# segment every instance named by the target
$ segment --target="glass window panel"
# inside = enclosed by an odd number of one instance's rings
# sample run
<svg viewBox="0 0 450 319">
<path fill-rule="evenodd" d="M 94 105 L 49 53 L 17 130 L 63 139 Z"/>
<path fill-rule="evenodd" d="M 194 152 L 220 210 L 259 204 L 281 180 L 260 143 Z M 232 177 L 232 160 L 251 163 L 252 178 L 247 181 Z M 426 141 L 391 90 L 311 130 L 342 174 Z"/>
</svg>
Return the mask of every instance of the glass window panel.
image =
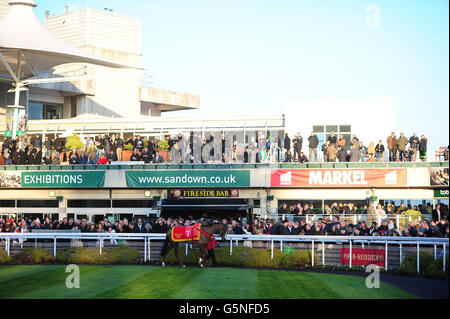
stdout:
<svg viewBox="0 0 450 319">
<path fill-rule="evenodd" d="M 313 126 L 313 132 L 317 133 L 321 133 L 324 132 L 324 126 Z"/>
<path fill-rule="evenodd" d="M 351 125 L 340 125 L 339 128 L 340 132 L 344 132 L 351 133 Z"/>
<path fill-rule="evenodd" d="M 343 149 L 347 150 L 350 150 L 351 146 L 351 134 L 342 134 L 343 138 L 344 137 L 346 143 L 345 144 L 345 148 Z"/>
<path fill-rule="evenodd" d="M 326 126 L 326 132 L 329 133 L 334 131 L 336 133 L 338 130 L 338 126 L 336 125 L 328 125 L 330 126 Z"/>
<path fill-rule="evenodd" d="M 43 105 L 42 103 L 30 101 L 28 105 L 28 119 L 31 120 L 41 120 L 43 117 Z"/>
</svg>

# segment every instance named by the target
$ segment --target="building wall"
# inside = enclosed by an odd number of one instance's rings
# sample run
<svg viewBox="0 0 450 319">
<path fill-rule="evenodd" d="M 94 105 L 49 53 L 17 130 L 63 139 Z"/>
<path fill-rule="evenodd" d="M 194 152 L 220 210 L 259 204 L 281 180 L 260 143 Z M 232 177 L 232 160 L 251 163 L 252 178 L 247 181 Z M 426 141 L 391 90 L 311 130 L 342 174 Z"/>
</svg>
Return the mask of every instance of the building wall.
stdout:
<svg viewBox="0 0 450 319">
<path fill-rule="evenodd" d="M 386 145 L 386 137 L 390 135 L 391 131 L 395 131 L 394 124 L 394 102 L 393 98 L 388 97 L 386 98 L 314 98 L 294 99 L 286 101 L 285 105 L 286 125 L 286 131 L 291 138 L 299 131 L 304 138 L 303 147 L 303 151 L 308 155 L 308 144 L 307 139 L 310 135 L 313 125 L 330 125 L 334 124 L 341 125 L 351 124 L 353 133 L 367 146 L 373 141 L 375 145 L 381 139 Z"/>
<path fill-rule="evenodd" d="M 138 68 L 141 66 L 141 21 L 135 18 L 123 16 L 89 8 L 57 16 L 46 18 L 44 24 L 54 35 L 82 51 L 105 60 Z M 77 110 L 77 117 L 83 118 L 140 117 L 140 108 L 139 91 L 142 71 L 134 69 L 115 69 L 91 65 L 85 65 L 84 76 L 90 78 L 92 82 L 89 86 L 91 95 L 84 96 L 78 101 Z M 70 73 L 71 69 L 80 69 L 84 65 L 68 65 L 58 68 L 57 73 Z"/>
<path fill-rule="evenodd" d="M 8 2 L 11 0 L 0 0 L 0 19 L 2 19 L 9 11 L 9 7 Z"/>
</svg>

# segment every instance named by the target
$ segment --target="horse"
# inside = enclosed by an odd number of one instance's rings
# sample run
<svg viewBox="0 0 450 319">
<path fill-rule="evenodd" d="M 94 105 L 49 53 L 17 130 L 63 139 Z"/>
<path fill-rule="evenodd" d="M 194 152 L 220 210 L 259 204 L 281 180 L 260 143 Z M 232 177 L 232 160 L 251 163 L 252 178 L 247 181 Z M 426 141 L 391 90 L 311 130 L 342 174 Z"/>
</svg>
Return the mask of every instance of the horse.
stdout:
<svg viewBox="0 0 450 319">
<path fill-rule="evenodd" d="M 208 259 L 208 256 L 206 247 L 211 238 L 215 233 L 219 233 L 222 240 L 226 240 L 225 239 L 227 228 L 226 224 L 221 223 L 214 223 L 209 225 L 201 226 L 199 239 L 191 242 L 197 243 L 199 247 L 200 251 L 200 256 L 198 265 L 203 268 L 203 260 L 205 263 Z M 174 248 L 175 255 L 180 266 L 186 267 L 181 260 L 178 253 L 179 243 L 172 240 L 172 235 L 173 227 L 166 233 L 166 239 L 163 246 L 160 256 L 162 259 L 162 266 L 165 266 L 165 260 L 168 253 L 170 249 Z"/>
</svg>

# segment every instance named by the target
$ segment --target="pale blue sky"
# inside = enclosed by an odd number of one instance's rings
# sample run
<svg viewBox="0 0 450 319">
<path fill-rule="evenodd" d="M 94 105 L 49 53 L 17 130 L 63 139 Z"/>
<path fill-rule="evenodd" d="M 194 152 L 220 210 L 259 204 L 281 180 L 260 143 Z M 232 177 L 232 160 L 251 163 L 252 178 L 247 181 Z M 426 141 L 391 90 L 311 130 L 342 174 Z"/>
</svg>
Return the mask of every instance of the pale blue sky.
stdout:
<svg viewBox="0 0 450 319">
<path fill-rule="evenodd" d="M 66 4 L 99 9 L 111 8 L 117 13 L 141 18 L 143 25 L 143 65 L 153 77 L 153 87 L 198 94 L 201 98 L 201 110 L 184 112 L 179 114 L 283 113 L 284 100 L 293 98 L 330 97 L 395 97 L 395 125 L 409 137 L 414 131 L 429 137 L 429 151 L 437 149 L 439 145 L 448 145 L 449 120 L 449 5 L 447 0 L 351 0 L 347 1 L 325 0 L 189 0 L 129 1 L 117 0 L 101 1 L 73 0 L 37 0 L 36 12 L 41 20 L 46 9 L 53 14 L 62 14 Z M 366 21 L 368 14 L 365 9 L 370 3 L 379 7 L 379 28 L 367 28 Z M 368 120 L 383 121 L 374 110 L 360 110 L 368 115 Z"/>
</svg>

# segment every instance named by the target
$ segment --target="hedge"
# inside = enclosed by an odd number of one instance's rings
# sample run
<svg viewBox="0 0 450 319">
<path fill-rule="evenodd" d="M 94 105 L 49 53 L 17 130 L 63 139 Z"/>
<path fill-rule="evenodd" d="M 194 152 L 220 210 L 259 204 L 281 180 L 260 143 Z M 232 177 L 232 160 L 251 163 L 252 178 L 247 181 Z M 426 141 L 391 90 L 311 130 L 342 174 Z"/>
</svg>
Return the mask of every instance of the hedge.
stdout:
<svg viewBox="0 0 450 319">
<path fill-rule="evenodd" d="M 440 279 L 448 279 L 449 272 L 448 263 L 446 263 L 446 268 L 444 273 L 443 268 L 443 258 L 441 257 L 435 260 L 432 254 L 425 252 L 421 252 L 419 256 L 420 261 L 419 270 L 419 275 L 431 278 Z M 399 272 L 403 274 L 412 275 L 417 275 L 417 252 L 403 259 Z"/>
<path fill-rule="evenodd" d="M 138 250 L 130 247 L 123 246 L 111 249 L 103 248 L 101 255 L 99 248 L 84 248 L 82 247 L 65 249 L 57 252 L 56 260 L 58 263 L 71 264 L 134 264 L 138 263 L 140 258 Z"/>
<path fill-rule="evenodd" d="M 3 250 L 0 250 L 0 264 L 8 264 L 12 263 L 13 259 L 11 256 L 8 256 L 7 252 Z"/>
<path fill-rule="evenodd" d="M 48 252 L 47 250 L 40 248 L 28 248 L 14 255 L 14 256 L 13 260 L 19 264 L 43 264 L 53 262 L 53 255 Z"/>
<path fill-rule="evenodd" d="M 262 268 L 307 268 L 311 266 L 311 252 L 304 250 L 295 250 L 291 253 L 287 254 L 277 249 L 273 249 L 273 259 L 271 259 L 271 249 L 257 249 L 246 247 L 233 247 L 232 255 L 230 257 L 230 252 L 228 247 L 222 247 L 217 249 L 216 250 L 216 259 L 221 266 L 238 266 Z M 199 249 L 189 250 L 188 254 L 186 257 L 184 249 L 179 249 L 180 257 L 184 264 L 190 266 L 194 266 L 198 264 L 200 253 Z M 178 264 L 173 250 L 171 250 L 167 256 L 166 261 L 167 264 Z M 317 255 L 315 255 L 315 264 L 317 264 Z"/>
</svg>

